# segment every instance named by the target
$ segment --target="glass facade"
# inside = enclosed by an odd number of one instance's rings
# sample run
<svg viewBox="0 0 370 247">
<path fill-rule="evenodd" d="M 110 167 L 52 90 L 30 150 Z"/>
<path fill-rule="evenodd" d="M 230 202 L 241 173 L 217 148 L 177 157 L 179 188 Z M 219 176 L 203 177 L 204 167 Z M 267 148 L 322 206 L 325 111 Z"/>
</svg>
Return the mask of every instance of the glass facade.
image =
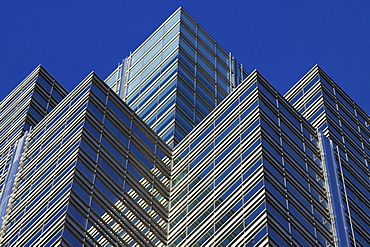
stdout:
<svg viewBox="0 0 370 247">
<path fill-rule="evenodd" d="M 323 174 L 320 153 L 316 145 L 318 138 L 314 128 L 299 114 L 292 107 L 258 72 L 254 71 L 199 125 L 174 149 L 174 177 L 171 189 L 173 193 L 170 204 L 170 246 L 241 246 L 246 243 L 250 243 L 254 246 L 264 246 L 268 243 L 274 246 L 332 246 L 332 224 L 327 206 L 326 189 L 322 186 L 325 179 Z"/>
<path fill-rule="evenodd" d="M 46 116 L 67 94 L 66 90 L 41 66 L 38 67 L 4 99 L 0 102 L 0 223 L 5 214 L 11 192 L 20 161 L 20 157 L 28 144 L 28 140 L 25 134 Z"/>
<path fill-rule="evenodd" d="M 91 74 L 28 134 L 29 142 L 14 184 L 13 194 L 8 204 L 8 212 L 3 223 L 3 240 L 4 246 L 64 245 L 79 246 L 85 245 L 114 246 L 118 243 L 126 242 L 132 245 L 153 246 L 157 243 L 164 244 L 166 237 L 166 217 L 168 209 L 169 169 L 161 160 L 170 153 L 168 148 L 124 103 L 95 75 Z M 25 230 L 33 234 L 25 234 Z"/>
<path fill-rule="evenodd" d="M 126 58 L 110 76 L 105 80 L 110 87 L 119 94 L 124 101 L 150 126 L 154 129 L 157 134 L 173 148 L 238 85 L 247 74 L 232 56 L 228 53 L 218 44 L 207 33 L 183 8 L 179 8 L 176 12 L 167 19 L 148 39 Z"/>
<path fill-rule="evenodd" d="M 310 72 L 287 93 L 286 97 L 319 132 L 322 133 L 323 152 L 328 158 L 328 170 L 333 172 L 330 174 L 335 182 L 331 189 L 332 205 L 331 204 L 332 217 L 337 218 L 336 234 L 337 232 L 337 242 L 341 244 L 340 246 L 370 246 L 370 234 L 369 236 L 370 223 L 368 216 L 370 212 L 369 198 L 370 194 L 369 174 L 370 154 L 370 145 L 369 116 L 325 73 L 319 66 L 315 66 Z M 331 169 L 334 165 L 335 169 Z"/>
<path fill-rule="evenodd" d="M 370 143 L 369 118 L 323 70 L 316 66 L 283 97 L 256 69 L 248 74 L 229 53 L 225 52 L 183 8 L 179 8 L 136 50 L 130 54 L 105 81 L 92 72 L 69 94 L 40 66 L 0 103 L 0 212 L 1 216 L 0 246 L 249 246 L 318 246 L 329 247 L 370 246 L 369 163 Z"/>
</svg>

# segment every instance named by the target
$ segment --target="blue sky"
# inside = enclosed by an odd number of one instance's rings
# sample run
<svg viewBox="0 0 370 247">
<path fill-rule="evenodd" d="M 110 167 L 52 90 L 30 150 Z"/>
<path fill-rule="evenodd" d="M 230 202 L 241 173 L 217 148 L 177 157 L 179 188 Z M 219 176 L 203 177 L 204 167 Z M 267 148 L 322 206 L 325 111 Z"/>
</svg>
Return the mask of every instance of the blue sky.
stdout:
<svg viewBox="0 0 370 247">
<path fill-rule="evenodd" d="M 249 72 L 257 69 L 283 94 L 316 64 L 320 65 L 347 93 L 361 107 L 370 114 L 370 104 L 368 100 L 370 89 L 370 79 L 368 75 L 370 67 L 370 1 L 270 1 L 244 1 L 240 0 L 222 1 L 189 0 L 185 1 L 169 0 L 143 0 L 139 1 L 121 0 L 92 1 L 80 0 L 4 1 L 0 4 L 0 99 L 2 99 L 40 63 L 70 92 L 90 71 L 95 71 L 101 78 L 105 78 L 118 64 L 125 57 L 138 46 L 168 17 L 181 5 L 227 50 L 231 52 Z"/>
</svg>

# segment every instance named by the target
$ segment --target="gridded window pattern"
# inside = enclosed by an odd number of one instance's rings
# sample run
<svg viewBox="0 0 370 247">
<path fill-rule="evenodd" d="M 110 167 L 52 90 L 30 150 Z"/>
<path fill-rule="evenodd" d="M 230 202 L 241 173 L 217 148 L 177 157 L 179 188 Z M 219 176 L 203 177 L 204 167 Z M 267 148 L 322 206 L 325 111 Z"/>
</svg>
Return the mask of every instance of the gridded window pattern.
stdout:
<svg viewBox="0 0 370 247">
<path fill-rule="evenodd" d="M 170 207 L 169 246 L 198 246 L 205 245 L 220 246 L 253 244 L 253 246 L 263 246 L 268 243 L 284 246 L 333 246 L 332 231 L 332 223 L 328 215 L 328 211 L 320 153 L 316 145 L 317 141 L 316 132 L 262 76 L 255 71 L 208 116 L 174 149 L 174 160 Z"/>
<path fill-rule="evenodd" d="M 172 150 L 148 125 L 93 73 L 38 123 L 26 136 L 26 143 L 7 208 L 1 232 L 1 243 L 5 246 L 59 245 L 66 246 L 199 246 L 203 245 L 224 246 L 264 246 L 268 244 L 279 246 L 334 246 L 347 240 L 340 235 L 340 225 L 335 219 L 334 203 L 343 196 L 343 215 L 351 225 L 348 243 L 366 246 L 367 201 L 362 199 L 367 197 L 366 177 L 361 174 L 361 153 L 351 153 L 367 147 L 365 140 L 344 120 L 335 125 L 323 125 L 320 131 L 332 138 L 336 146 L 324 150 L 319 134 L 311 124 L 279 94 L 258 72 L 254 71 L 234 90 L 196 127 Z M 333 184 L 327 174 L 338 169 L 342 193 L 333 193 Z M 331 151 L 338 168 L 328 170 L 328 155 Z M 351 138 L 360 136 L 359 140 L 347 141 L 343 126 L 352 130 Z M 368 123 L 362 124 L 352 116 L 360 130 Z M 312 87 L 316 89 L 319 76 Z M 306 109 L 311 109 L 311 105 L 305 104 Z M 352 144 L 353 151 L 346 146 Z M 366 153 L 363 164 L 367 164 Z"/>
<path fill-rule="evenodd" d="M 48 245 L 60 238 L 63 228 L 63 224 L 65 217 L 77 154 L 77 148 L 80 141 L 87 98 L 89 89 L 85 81 L 71 93 L 39 123 L 29 132 L 27 148 L 23 155 L 14 185 L 13 192 L 8 208 L 8 213 L 4 219 L 1 235 L 1 242 L 3 246 L 21 246 Z"/>
<path fill-rule="evenodd" d="M 2 218 L 6 208 L 10 191 L 7 192 L 3 190 L 6 186 L 12 186 L 14 181 L 14 176 L 10 174 L 9 168 L 13 165 L 13 169 L 17 171 L 17 164 L 12 165 L 17 158 L 15 151 L 18 145 L 18 151 L 24 149 L 16 143 L 28 130 L 44 118 L 47 113 L 52 109 L 64 98 L 67 93 L 61 85 L 51 77 L 49 73 L 42 67 L 38 66 L 27 78 L 4 99 L 0 102 L 0 206 L 1 210 L 0 217 Z"/>
<path fill-rule="evenodd" d="M 0 102 L 0 150 L 6 151 L 6 149 L 22 136 L 24 132 L 29 130 L 31 126 L 34 126 L 52 109 L 64 98 L 67 93 L 63 87 L 50 76 L 50 75 L 43 67 L 39 66 L 15 89 L 4 99 Z"/>
<path fill-rule="evenodd" d="M 166 218 L 168 214 L 169 182 L 170 170 L 162 161 L 170 152 L 163 141 L 139 118 L 95 75 L 91 74 L 33 129 L 28 136 L 29 142 L 15 184 L 2 229 L 1 241 L 4 246 L 46 246 L 59 243 L 66 246 L 99 245 L 110 245 L 114 246 L 118 243 L 126 243 L 132 246 L 160 246 L 166 243 Z"/>
<path fill-rule="evenodd" d="M 148 125 L 150 125 L 169 146 L 173 147 L 187 135 L 189 131 L 214 109 L 231 91 L 234 84 L 239 84 L 240 80 L 247 75 L 240 65 L 205 32 L 181 7 L 170 17 L 140 46 L 106 79 L 106 83 L 126 101 Z"/>
<path fill-rule="evenodd" d="M 370 194 L 369 168 L 370 156 L 370 142 L 369 119 L 367 114 L 355 103 L 348 96 L 320 67 L 315 66 L 310 72 L 287 93 L 286 97 L 312 124 L 316 128 L 322 131 L 327 138 L 332 141 L 333 145 L 326 151 L 332 153 L 335 158 L 332 162 L 338 169 L 337 175 L 340 186 L 340 193 L 337 198 L 338 202 L 344 208 L 340 217 L 347 223 L 343 226 L 350 230 L 343 236 L 339 236 L 339 240 L 345 244 L 355 246 L 368 246 L 370 243 L 370 235 L 368 229 L 370 229 L 370 222 L 367 216 L 370 212 L 369 198 Z"/>
<path fill-rule="evenodd" d="M 370 144 L 369 117 L 317 65 L 283 97 L 256 70 L 248 75 L 233 57 L 222 49 L 183 9 L 179 9 L 150 36 L 137 50 L 130 54 L 104 82 L 92 73 L 69 94 L 40 66 L 0 103 L 0 246 L 275 246 L 370 246 L 369 159 Z"/>
</svg>

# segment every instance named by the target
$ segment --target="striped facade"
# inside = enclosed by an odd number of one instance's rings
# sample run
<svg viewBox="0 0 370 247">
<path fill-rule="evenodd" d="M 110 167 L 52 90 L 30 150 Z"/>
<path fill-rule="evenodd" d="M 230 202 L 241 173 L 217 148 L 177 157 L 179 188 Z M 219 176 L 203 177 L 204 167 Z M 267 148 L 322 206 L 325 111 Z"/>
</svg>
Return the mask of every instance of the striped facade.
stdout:
<svg viewBox="0 0 370 247">
<path fill-rule="evenodd" d="M 118 66 L 106 80 L 107 84 L 150 126 L 154 129 L 157 134 L 172 148 L 180 141 L 229 94 L 247 75 L 243 68 L 231 54 L 227 52 L 182 8 L 178 8 L 167 20 Z"/>
<path fill-rule="evenodd" d="M 278 246 L 370 246 L 369 159 L 370 147 L 369 117 L 320 67 L 315 66 L 283 96 L 257 71 L 246 73 L 241 65 L 206 33 L 203 28 L 181 7 L 136 50 L 130 54 L 105 81 L 92 72 L 69 94 L 40 65 L 0 104 L 1 199 L 0 204 L 1 216 L 0 246 L 7 246 Z"/>
<path fill-rule="evenodd" d="M 66 90 L 41 66 L 39 66 L 4 99 L 0 102 L 0 194 L 0 222 L 2 222 L 9 200 L 9 196 L 12 191 L 12 187 L 19 164 L 19 158 L 23 151 L 28 140 L 25 134 L 41 121 L 67 94 Z"/>
<path fill-rule="evenodd" d="M 370 192 L 370 175 L 369 171 L 370 165 L 370 147 L 369 116 L 335 83 L 319 66 L 315 66 L 310 72 L 287 93 L 286 97 L 293 105 L 322 135 L 322 139 L 327 141 L 325 150 L 326 156 L 332 156 L 331 161 L 334 165 L 334 168 L 328 167 L 328 171 L 332 170 L 333 184 L 330 189 L 332 196 L 332 215 L 338 219 L 336 227 L 338 237 L 337 241 L 341 243 L 341 246 L 369 246 L 370 240 L 370 221 L 369 217 L 370 213 L 370 206 L 369 202 Z"/>
</svg>

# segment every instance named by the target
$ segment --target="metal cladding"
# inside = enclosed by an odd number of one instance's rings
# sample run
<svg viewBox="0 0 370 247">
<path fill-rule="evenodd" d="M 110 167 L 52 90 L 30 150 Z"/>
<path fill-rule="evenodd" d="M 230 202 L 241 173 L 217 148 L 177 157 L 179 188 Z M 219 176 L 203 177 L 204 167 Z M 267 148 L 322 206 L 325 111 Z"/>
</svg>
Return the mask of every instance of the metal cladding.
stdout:
<svg viewBox="0 0 370 247">
<path fill-rule="evenodd" d="M 40 65 L 0 103 L 0 207 L 1 221 L 0 246 L 263 246 L 370 246 L 369 176 L 370 146 L 369 116 L 318 66 L 314 66 L 284 97 L 256 70 L 249 73 L 206 32 L 183 8 L 179 9 L 133 52 L 104 81 L 92 72 L 69 94 Z"/>
</svg>

